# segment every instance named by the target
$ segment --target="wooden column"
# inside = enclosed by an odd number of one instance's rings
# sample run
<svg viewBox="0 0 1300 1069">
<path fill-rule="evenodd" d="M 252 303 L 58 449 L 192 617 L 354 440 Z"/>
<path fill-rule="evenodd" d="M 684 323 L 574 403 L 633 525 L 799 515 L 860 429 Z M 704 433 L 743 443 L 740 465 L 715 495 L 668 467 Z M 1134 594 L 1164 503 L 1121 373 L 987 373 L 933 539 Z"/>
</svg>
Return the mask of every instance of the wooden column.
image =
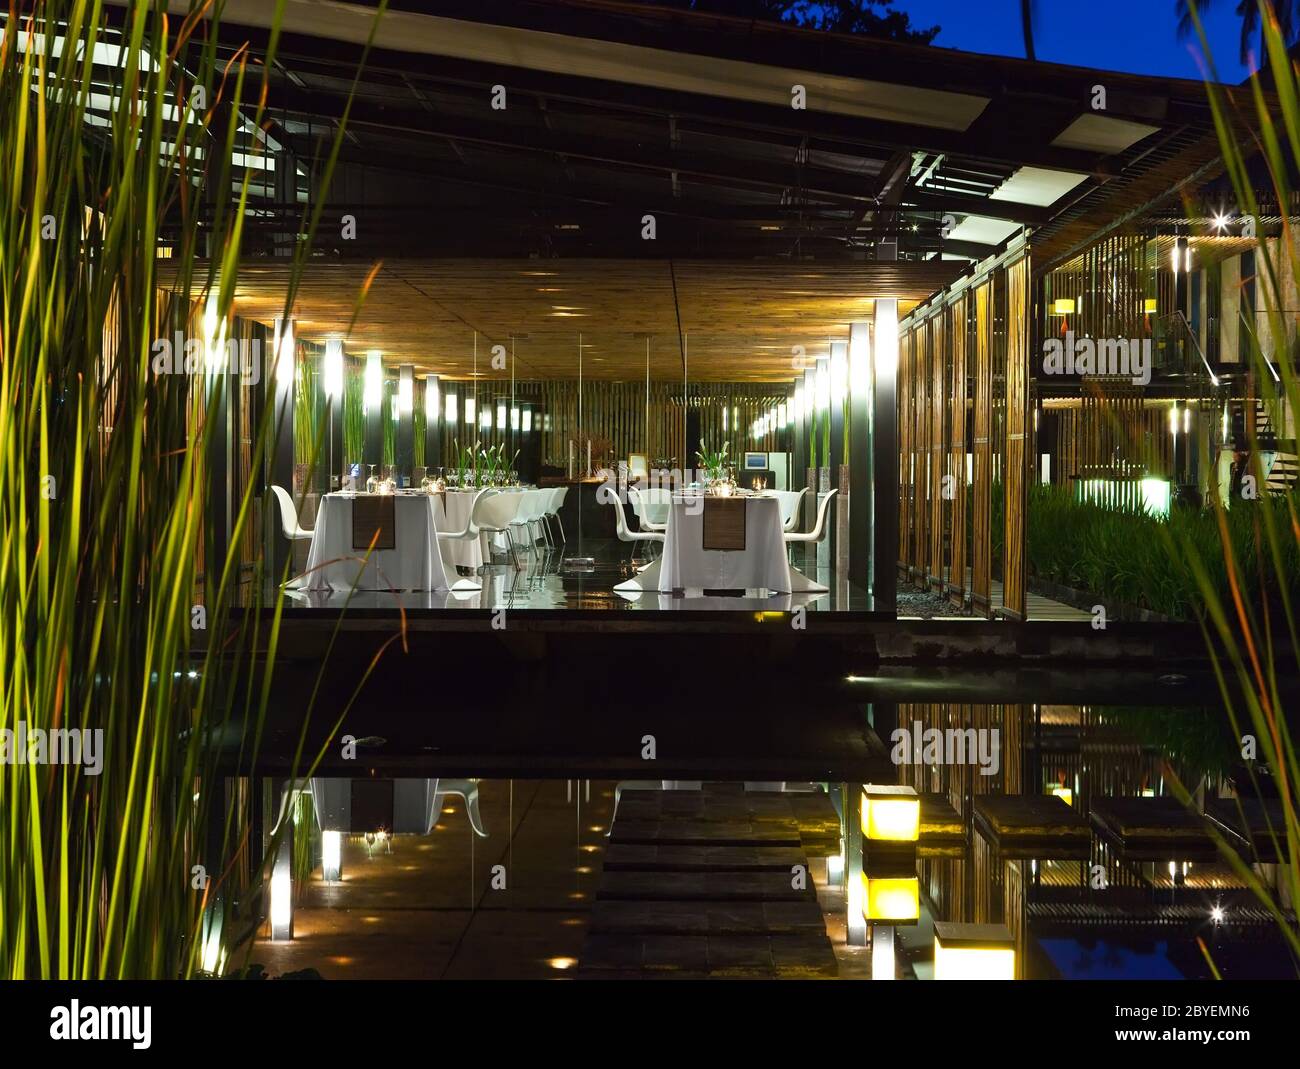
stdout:
<svg viewBox="0 0 1300 1069">
<path fill-rule="evenodd" d="M 963 292 L 950 306 L 948 331 L 950 339 L 951 367 L 951 421 L 948 468 L 952 489 L 949 568 L 947 580 L 947 593 L 953 604 L 960 607 L 964 604 L 966 588 L 967 546 L 966 522 L 967 512 L 966 450 L 967 422 L 966 324 L 967 316 L 967 298 Z"/>
<path fill-rule="evenodd" d="M 1029 427 L 1029 257 L 1027 253 L 1007 268 L 1007 341 L 1004 488 L 1003 615 L 1016 620 L 1025 620 L 1027 607 L 1027 519 L 1029 459 L 1028 449 Z"/>
<path fill-rule="evenodd" d="M 849 482 L 847 498 L 849 559 L 849 580 L 862 589 L 869 589 L 871 581 L 872 518 L 875 506 L 875 484 L 872 455 L 875 430 L 873 419 L 873 364 L 870 341 L 870 322 L 851 323 L 849 351 Z M 892 467 L 884 473 L 892 475 Z"/>
<path fill-rule="evenodd" d="M 975 611 L 987 616 L 991 614 L 991 540 L 992 450 L 992 317 L 991 312 L 992 282 L 987 278 L 974 289 L 976 329 L 974 360 L 973 451 L 972 533 L 971 555 L 972 571 L 972 604 Z"/>
<path fill-rule="evenodd" d="M 946 311 L 942 310 L 927 323 L 930 335 L 930 410 L 931 434 L 929 494 L 930 498 L 929 547 L 927 570 L 927 581 L 932 588 L 942 592 L 944 579 L 943 572 L 946 515 L 950 510 L 947 506 L 947 495 L 951 492 L 944 482 L 947 441 L 946 431 L 948 422 L 946 418 L 949 399 L 946 383 L 947 344 Z"/>
<path fill-rule="evenodd" d="M 398 370 L 398 420 L 395 437 L 394 460 L 399 485 L 409 485 L 413 477 L 414 459 L 414 415 L 413 411 L 414 391 L 414 365 L 401 365 Z"/>
<path fill-rule="evenodd" d="M 897 563 L 899 552 L 899 523 L 902 495 L 898 480 L 899 466 L 899 431 L 897 402 L 899 367 L 899 346 L 896 299 L 878 299 L 875 303 L 871 350 L 872 381 L 871 412 L 872 487 L 870 565 L 871 606 L 875 612 L 896 613 Z"/>
<path fill-rule="evenodd" d="M 913 333 L 910 328 L 900 338 L 897 380 L 897 421 L 899 429 L 898 481 L 899 491 L 899 535 L 897 559 L 898 569 L 903 579 L 908 579 L 911 548 L 912 480 L 912 443 L 911 394 L 912 390 L 911 357 Z"/>
<path fill-rule="evenodd" d="M 914 518 L 913 541 L 910 559 L 912 583 L 918 587 L 925 587 L 930 523 L 930 496 L 929 467 L 932 433 L 929 366 L 931 347 L 928 323 L 920 323 L 913 332 L 914 346 L 911 364 L 911 376 L 914 390 L 913 417 L 916 430 L 914 453 Z"/>
</svg>

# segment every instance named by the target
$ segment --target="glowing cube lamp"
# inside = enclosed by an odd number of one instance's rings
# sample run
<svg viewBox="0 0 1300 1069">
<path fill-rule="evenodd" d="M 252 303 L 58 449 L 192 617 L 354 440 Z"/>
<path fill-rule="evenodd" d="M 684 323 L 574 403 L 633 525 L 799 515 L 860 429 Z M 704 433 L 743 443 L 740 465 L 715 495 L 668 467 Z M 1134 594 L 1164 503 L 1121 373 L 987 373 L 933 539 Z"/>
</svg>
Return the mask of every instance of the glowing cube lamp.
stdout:
<svg viewBox="0 0 1300 1069">
<path fill-rule="evenodd" d="M 935 921 L 934 974 L 936 980 L 1013 980 L 1015 976 L 1015 958 L 1014 939 L 1009 929 L 1003 925 L 963 924 Z"/>
<path fill-rule="evenodd" d="M 919 838 L 920 800 L 914 788 L 907 786 L 885 785 L 864 785 L 861 798 L 861 825 L 867 851 L 884 844 L 914 845 Z"/>
</svg>

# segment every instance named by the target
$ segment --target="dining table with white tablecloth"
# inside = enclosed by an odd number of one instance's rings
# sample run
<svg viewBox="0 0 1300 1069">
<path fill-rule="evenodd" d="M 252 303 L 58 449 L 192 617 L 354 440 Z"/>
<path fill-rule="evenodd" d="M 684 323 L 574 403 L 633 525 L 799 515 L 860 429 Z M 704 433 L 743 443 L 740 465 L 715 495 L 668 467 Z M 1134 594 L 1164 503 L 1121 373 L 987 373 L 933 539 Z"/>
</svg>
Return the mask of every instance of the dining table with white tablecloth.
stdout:
<svg viewBox="0 0 1300 1069">
<path fill-rule="evenodd" d="M 789 565 L 782 524 L 781 503 L 775 496 L 761 493 L 720 496 L 687 492 L 673 495 L 669 509 L 662 554 L 631 579 L 615 585 L 616 593 L 633 596 L 650 589 L 662 593 L 682 592 L 696 598 L 708 590 L 737 590 L 760 595 L 822 593 L 828 590 Z"/>
<path fill-rule="evenodd" d="M 290 584 L 294 589 L 311 591 L 348 590 L 394 590 L 439 591 L 466 584 L 445 567 L 437 533 L 441 523 L 433 497 L 422 493 L 365 494 L 338 492 L 323 496 L 318 510 L 305 572 Z M 391 531 L 387 520 L 358 531 L 353 511 L 360 506 L 376 516 L 391 517 Z"/>
</svg>

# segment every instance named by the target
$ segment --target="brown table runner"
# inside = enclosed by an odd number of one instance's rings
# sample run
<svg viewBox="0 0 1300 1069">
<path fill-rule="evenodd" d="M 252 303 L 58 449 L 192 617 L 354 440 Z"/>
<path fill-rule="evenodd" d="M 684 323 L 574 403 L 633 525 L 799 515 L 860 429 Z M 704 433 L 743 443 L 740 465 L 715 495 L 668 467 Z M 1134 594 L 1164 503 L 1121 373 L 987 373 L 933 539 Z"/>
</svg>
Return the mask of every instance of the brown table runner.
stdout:
<svg viewBox="0 0 1300 1069">
<path fill-rule="evenodd" d="M 352 550 L 363 552 L 370 549 L 373 540 L 375 551 L 395 549 L 395 497 L 390 494 L 356 496 L 352 502 Z"/>
<path fill-rule="evenodd" d="M 702 533 L 703 550 L 743 551 L 746 547 L 746 501 L 741 498 L 729 498 L 705 496 L 704 503 Z"/>
</svg>

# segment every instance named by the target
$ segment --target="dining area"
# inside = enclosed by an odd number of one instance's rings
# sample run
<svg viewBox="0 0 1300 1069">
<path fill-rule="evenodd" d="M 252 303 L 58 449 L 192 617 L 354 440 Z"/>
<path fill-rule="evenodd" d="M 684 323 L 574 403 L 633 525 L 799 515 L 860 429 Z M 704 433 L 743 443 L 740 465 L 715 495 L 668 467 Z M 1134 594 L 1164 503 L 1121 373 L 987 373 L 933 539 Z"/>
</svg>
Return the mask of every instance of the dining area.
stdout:
<svg viewBox="0 0 1300 1069">
<path fill-rule="evenodd" d="M 515 569 L 528 568 L 529 560 L 553 548 L 562 533 L 558 518 L 566 490 L 506 483 L 482 486 L 448 486 L 442 476 L 424 476 L 417 487 L 398 487 L 392 477 L 320 495 L 314 527 L 309 530 L 299 525 L 297 504 L 284 487 L 273 486 L 285 538 L 308 545 L 304 569 L 286 585 L 290 594 L 328 594 L 367 592 L 459 594 L 483 590 L 483 573 L 502 557 Z"/>
</svg>

